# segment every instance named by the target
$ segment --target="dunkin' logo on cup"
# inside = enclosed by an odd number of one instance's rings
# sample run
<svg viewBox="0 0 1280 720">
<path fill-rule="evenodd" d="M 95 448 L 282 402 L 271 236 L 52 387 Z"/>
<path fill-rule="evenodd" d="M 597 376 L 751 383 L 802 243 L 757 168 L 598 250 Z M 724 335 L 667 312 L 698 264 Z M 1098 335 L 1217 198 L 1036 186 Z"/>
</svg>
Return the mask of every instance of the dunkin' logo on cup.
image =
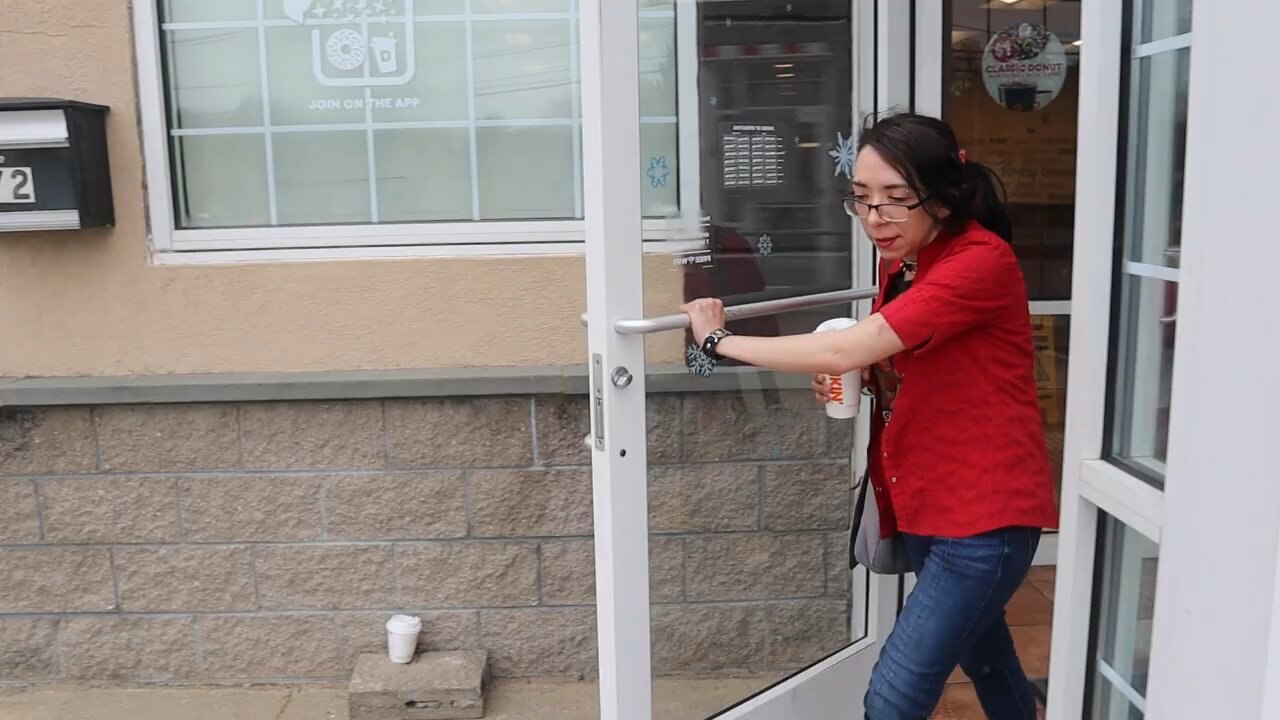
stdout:
<svg viewBox="0 0 1280 720">
<path fill-rule="evenodd" d="M 844 404 L 844 394 L 843 379 L 841 375 L 835 375 L 830 378 L 831 393 L 830 391 L 830 402 Z"/>
</svg>

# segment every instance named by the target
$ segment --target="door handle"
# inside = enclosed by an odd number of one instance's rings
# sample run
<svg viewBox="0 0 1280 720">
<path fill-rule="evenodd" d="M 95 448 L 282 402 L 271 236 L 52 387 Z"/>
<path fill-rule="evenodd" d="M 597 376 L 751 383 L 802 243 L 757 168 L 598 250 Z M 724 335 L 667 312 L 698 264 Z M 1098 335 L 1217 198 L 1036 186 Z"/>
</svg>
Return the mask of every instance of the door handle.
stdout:
<svg viewBox="0 0 1280 720">
<path fill-rule="evenodd" d="M 878 294 L 878 288 L 857 288 L 736 305 L 726 308 L 726 320 L 731 321 L 775 315 L 790 312 L 875 298 Z M 617 333 L 625 335 L 642 335 L 675 330 L 683 330 L 690 326 L 688 316 L 682 313 L 651 318 L 635 319 L 622 319 L 615 322 L 614 328 Z M 587 325 L 587 314 L 581 316 L 582 325 Z"/>
</svg>

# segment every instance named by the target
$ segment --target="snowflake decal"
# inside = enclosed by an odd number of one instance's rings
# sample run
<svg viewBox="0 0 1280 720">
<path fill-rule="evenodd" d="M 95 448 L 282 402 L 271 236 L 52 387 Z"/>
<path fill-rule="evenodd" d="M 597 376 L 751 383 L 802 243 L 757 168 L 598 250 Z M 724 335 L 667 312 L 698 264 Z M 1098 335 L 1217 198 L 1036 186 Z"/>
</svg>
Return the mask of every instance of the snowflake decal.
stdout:
<svg viewBox="0 0 1280 720">
<path fill-rule="evenodd" d="M 841 133 L 837 133 L 837 142 L 835 148 L 827 152 L 834 161 L 835 167 L 834 177 L 842 174 L 851 179 L 854 159 L 853 137 L 846 139 Z"/>
<path fill-rule="evenodd" d="M 733 26 L 733 19 L 731 18 L 726 18 L 725 23 L 725 27 L 728 28 L 732 28 Z"/>
<path fill-rule="evenodd" d="M 719 103 L 719 97 L 714 95 L 710 97 L 709 103 L 713 107 L 718 107 Z"/>
<path fill-rule="evenodd" d="M 772 253 L 774 248 L 772 238 L 769 234 L 762 234 L 757 240 L 757 253 L 761 256 L 767 256 Z"/>
<path fill-rule="evenodd" d="M 709 377 L 712 373 L 715 367 L 715 363 L 713 359 L 708 356 L 699 348 L 691 344 L 686 350 L 686 365 L 690 374 L 696 375 L 702 377 Z"/>
<path fill-rule="evenodd" d="M 650 182 L 652 188 L 657 188 L 666 187 L 671 170 L 664 156 L 652 157 L 646 174 Z"/>
</svg>

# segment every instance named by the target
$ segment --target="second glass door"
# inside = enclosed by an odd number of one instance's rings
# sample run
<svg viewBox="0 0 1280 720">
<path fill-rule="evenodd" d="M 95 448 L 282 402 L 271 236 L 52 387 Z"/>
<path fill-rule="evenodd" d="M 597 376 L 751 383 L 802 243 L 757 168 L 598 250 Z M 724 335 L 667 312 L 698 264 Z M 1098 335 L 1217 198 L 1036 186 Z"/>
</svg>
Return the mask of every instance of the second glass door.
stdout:
<svg viewBox="0 0 1280 720">
<path fill-rule="evenodd" d="M 855 422 L 830 420 L 807 389 L 810 379 L 721 363 L 709 377 L 700 376 L 690 334 L 676 330 L 647 338 L 648 477 L 654 715 L 669 720 L 695 720 L 722 712 L 727 717 L 756 717 L 765 692 L 782 693 L 789 678 L 868 637 L 869 582 L 862 570 L 855 581 L 849 567 L 848 527 L 855 472 Z M 841 290 L 855 286 L 855 230 L 840 201 L 848 189 L 855 110 L 856 23 L 849 0 L 711 2 L 642 0 L 639 21 L 641 183 L 645 224 L 644 294 L 647 316 L 672 314 L 687 300 L 711 296 L 733 305 Z M 848 304 L 732 322 L 729 329 L 739 334 L 772 335 L 813 331 L 823 320 L 854 313 Z M 857 705 L 863 692 L 848 682 L 842 686 L 841 713 Z"/>
</svg>

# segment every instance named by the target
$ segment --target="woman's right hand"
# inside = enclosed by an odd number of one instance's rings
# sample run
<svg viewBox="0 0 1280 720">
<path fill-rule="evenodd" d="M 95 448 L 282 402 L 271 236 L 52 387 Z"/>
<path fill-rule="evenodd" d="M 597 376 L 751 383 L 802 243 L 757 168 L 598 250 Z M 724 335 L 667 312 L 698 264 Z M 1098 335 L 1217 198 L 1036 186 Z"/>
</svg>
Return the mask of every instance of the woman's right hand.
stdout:
<svg viewBox="0 0 1280 720">
<path fill-rule="evenodd" d="M 811 383 L 811 389 L 813 390 L 815 398 L 819 404 L 826 404 L 830 398 L 831 387 L 830 376 L 823 374 L 815 374 Z"/>
</svg>

